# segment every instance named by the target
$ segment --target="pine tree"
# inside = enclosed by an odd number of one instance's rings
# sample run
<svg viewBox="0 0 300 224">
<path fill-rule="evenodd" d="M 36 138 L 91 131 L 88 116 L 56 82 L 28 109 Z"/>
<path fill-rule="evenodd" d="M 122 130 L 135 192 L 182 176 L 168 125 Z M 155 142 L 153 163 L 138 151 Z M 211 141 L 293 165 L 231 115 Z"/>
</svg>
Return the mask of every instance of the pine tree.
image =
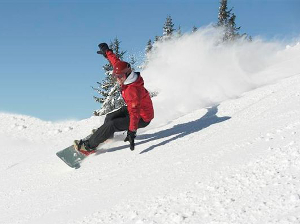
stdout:
<svg viewBox="0 0 300 224">
<path fill-rule="evenodd" d="M 107 114 L 108 113 L 114 110 L 119 108 L 125 104 L 120 92 L 120 88 L 116 80 L 112 75 L 113 68 L 111 64 L 107 62 L 103 67 L 106 77 L 101 83 L 99 82 L 96 83 L 100 86 L 98 87 L 92 87 L 97 93 L 101 95 L 102 96 L 98 97 L 94 96 L 95 101 L 101 103 L 101 109 L 94 111 L 94 115 L 98 116 Z M 127 51 L 121 51 L 120 47 L 120 43 L 122 43 L 117 39 L 119 38 L 115 38 L 113 42 L 110 43 L 109 48 L 113 50 L 117 57 L 123 60 L 123 57 L 126 52 Z"/>
<path fill-rule="evenodd" d="M 165 23 L 163 27 L 163 39 L 166 40 L 171 38 L 173 34 L 174 30 L 175 31 L 171 16 L 168 16 L 166 19 Z"/>
<path fill-rule="evenodd" d="M 130 64 L 133 71 L 135 71 L 136 67 L 135 69 L 135 65 L 137 61 L 135 56 L 134 55 L 130 55 L 129 60 L 130 58 L 129 63 Z"/>
<path fill-rule="evenodd" d="M 227 26 L 228 31 L 228 35 L 227 39 L 230 40 L 235 40 L 235 39 L 240 37 L 239 32 L 237 31 L 239 31 L 241 27 L 236 27 L 236 25 L 235 21 L 236 17 L 234 13 L 232 13 L 232 14 L 228 21 L 228 28 Z"/>
<path fill-rule="evenodd" d="M 159 42 L 160 41 L 162 37 L 158 36 L 155 36 L 154 42 Z"/>
<path fill-rule="evenodd" d="M 145 50 L 146 55 L 150 53 L 152 49 L 153 45 L 152 46 L 152 42 L 150 38 L 149 41 L 147 43 Z"/>
<path fill-rule="evenodd" d="M 181 37 L 182 35 L 181 26 L 179 26 L 177 30 L 176 35 L 177 37 Z"/>
<path fill-rule="evenodd" d="M 240 30 L 240 27 L 236 27 L 235 18 L 236 20 L 236 15 L 233 13 L 232 12 L 233 8 L 232 7 L 229 11 L 227 5 L 227 0 L 221 0 L 220 3 L 218 18 L 218 22 L 216 26 L 218 27 L 222 27 L 224 30 L 223 39 L 222 37 L 223 42 L 232 41 L 233 41 L 240 37 L 240 35 L 238 31 Z"/>
<path fill-rule="evenodd" d="M 220 3 L 221 4 L 219 8 L 218 21 L 217 26 L 222 27 L 223 27 L 227 26 L 229 18 L 231 14 L 232 9 L 228 10 L 227 7 L 227 0 L 221 0 Z"/>
<path fill-rule="evenodd" d="M 138 68 L 143 70 L 144 69 L 145 69 L 149 61 L 149 56 L 150 54 L 153 50 L 153 45 L 155 42 L 152 44 L 152 43 L 151 39 L 149 39 L 145 48 L 145 51 L 144 60 L 142 64 L 138 66 Z"/>
<path fill-rule="evenodd" d="M 192 33 L 196 32 L 198 29 L 196 26 L 193 26 Z"/>
</svg>

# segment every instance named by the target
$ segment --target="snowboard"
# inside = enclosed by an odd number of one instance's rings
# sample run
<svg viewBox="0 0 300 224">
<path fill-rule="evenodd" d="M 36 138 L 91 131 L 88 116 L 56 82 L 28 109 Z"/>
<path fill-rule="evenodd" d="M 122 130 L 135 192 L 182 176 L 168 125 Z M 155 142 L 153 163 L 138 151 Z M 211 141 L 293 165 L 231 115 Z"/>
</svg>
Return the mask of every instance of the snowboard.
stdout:
<svg viewBox="0 0 300 224">
<path fill-rule="evenodd" d="M 93 151 L 88 153 L 83 154 L 83 153 L 76 150 L 73 144 L 70 146 L 56 153 L 57 156 L 69 166 L 76 169 L 80 168 L 80 164 L 85 158 L 91 154 L 95 153 L 97 151 Z M 90 135 L 83 139 L 84 140 L 88 139 L 91 135 Z"/>
</svg>

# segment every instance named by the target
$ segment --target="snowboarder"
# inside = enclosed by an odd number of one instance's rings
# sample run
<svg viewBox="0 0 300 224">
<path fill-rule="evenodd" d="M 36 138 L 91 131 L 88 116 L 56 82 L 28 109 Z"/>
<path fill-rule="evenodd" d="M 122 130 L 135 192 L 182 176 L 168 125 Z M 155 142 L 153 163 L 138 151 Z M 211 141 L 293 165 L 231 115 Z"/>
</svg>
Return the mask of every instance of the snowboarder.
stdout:
<svg viewBox="0 0 300 224">
<path fill-rule="evenodd" d="M 107 114 L 103 125 L 94 132 L 88 140 L 75 140 L 74 145 L 77 150 L 86 154 L 88 154 L 96 150 L 98 145 L 108 139 L 113 137 L 115 132 L 120 131 L 127 131 L 127 135 L 124 141 L 129 141 L 131 150 L 134 150 L 134 140 L 136 136 L 137 129 L 145 127 L 149 124 L 154 117 L 154 112 L 151 98 L 148 91 L 144 87 L 144 82 L 139 72 L 134 72 L 131 68 L 130 64 L 119 59 L 108 46 L 106 43 L 100 43 L 98 46 L 100 50 L 96 53 L 103 55 L 113 65 L 113 75 L 117 80 L 120 85 L 123 98 L 127 106 L 122 107 L 114 112 Z"/>
</svg>

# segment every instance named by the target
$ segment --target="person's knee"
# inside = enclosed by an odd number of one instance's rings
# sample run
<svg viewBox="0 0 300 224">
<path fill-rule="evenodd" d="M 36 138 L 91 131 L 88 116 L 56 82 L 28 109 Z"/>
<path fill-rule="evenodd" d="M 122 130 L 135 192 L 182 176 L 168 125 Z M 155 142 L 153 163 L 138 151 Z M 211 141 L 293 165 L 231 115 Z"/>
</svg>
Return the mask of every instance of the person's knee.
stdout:
<svg viewBox="0 0 300 224">
<path fill-rule="evenodd" d="M 111 114 L 107 114 L 105 118 L 104 123 L 107 123 L 112 120 L 112 115 Z"/>
<path fill-rule="evenodd" d="M 110 128 L 113 127 L 114 127 L 114 121 L 112 120 L 107 120 L 107 123 L 106 121 L 105 125 Z"/>
</svg>

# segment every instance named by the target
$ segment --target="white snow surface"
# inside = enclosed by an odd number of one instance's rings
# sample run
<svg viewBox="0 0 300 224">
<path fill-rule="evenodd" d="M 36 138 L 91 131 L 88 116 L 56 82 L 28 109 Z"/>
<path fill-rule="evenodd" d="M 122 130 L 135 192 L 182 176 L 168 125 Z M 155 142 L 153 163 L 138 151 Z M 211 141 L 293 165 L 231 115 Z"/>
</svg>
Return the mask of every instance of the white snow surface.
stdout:
<svg viewBox="0 0 300 224">
<path fill-rule="evenodd" d="M 169 95 L 164 93 L 156 98 L 156 119 L 166 114 L 171 116 L 150 125 L 147 129 L 139 130 L 135 152 L 130 150 L 127 144 L 123 142 L 124 134 L 119 132 L 113 141 L 100 145 L 97 153 L 88 157 L 79 169 L 71 169 L 55 155 L 56 152 L 72 144 L 73 140 L 84 137 L 103 123 L 103 117 L 92 117 L 86 120 L 76 121 L 49 122 L 22 115 L 0 113 L 0 129 L 1 151 L 0 176 L 0 224 L 73 224 L 126 223 L 130 224 L 157 223 L 219 223 L 256 224 L 269 223 L 300 223 L 300 90 L 299 45 L 287 47 L 286 51 L 292 52 L 293 57 L 282 56 L 281 60 L 275 60 L 272 65 L 258 71 L 253 71 L 252 75 L 266 74 L 274 77 L 250 88 L 240 88 L 235 94 L 219 99 L 215 102 L 201 104 L 201 96 L 195 91 L 194 101 L 200 96 L 198 108 L 180 102 L 181 108 L 185 108 L 189 111 L 178 110 L 177 116 L 169 113 L 170 108 L 163 110 L 163 99 L 169 99 Z M 148 74 L 156 69 L 149 64 Z M 227 76 L 228 83 L 232 82 Z"/>
</svg>

